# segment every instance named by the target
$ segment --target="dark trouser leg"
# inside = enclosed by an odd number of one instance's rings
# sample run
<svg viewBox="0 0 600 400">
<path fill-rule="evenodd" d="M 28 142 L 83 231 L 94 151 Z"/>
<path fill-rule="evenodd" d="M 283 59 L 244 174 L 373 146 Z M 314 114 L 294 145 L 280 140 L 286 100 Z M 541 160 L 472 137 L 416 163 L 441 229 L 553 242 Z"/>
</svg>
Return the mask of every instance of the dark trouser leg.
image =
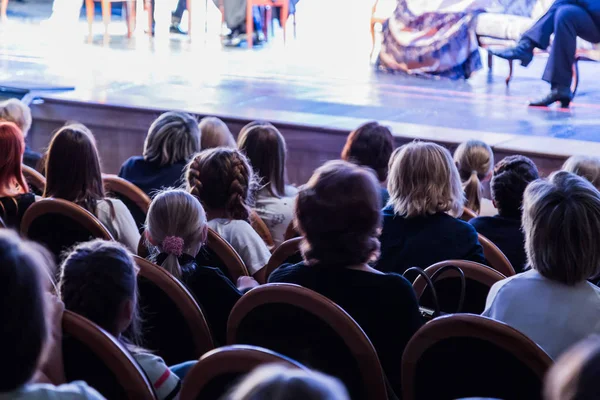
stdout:
<svg viewBox="0 0 600 400">
<path fill-rule="evenodd" d="M 173 19 L 177 19 L 177 20 L 181 21 L 184 12 L 187 8 L 187 1 L 185 0 L 179 0 L 177 4 L 176 10 L 172 13 Z"/>
<path fill-rule="evenodd" d="M 554 33 L 555 23 L 555 16 L 558 9 L 563 6 L 577 3 L 577 0 L 556 0 L 544 15 L 527 31 L 522 36 L 531 39 L 540 49 L 546 49 L 549 45 L 551 35 Z"/>
</svg>

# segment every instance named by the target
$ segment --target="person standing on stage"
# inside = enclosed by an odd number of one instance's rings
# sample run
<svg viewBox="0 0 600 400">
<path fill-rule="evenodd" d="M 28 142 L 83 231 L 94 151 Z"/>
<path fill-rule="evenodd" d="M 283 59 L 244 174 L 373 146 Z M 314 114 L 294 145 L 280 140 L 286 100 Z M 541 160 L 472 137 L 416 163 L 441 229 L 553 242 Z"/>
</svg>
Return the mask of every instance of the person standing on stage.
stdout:
<svg viewBox="0 0 600 400">
<path fill-rule="evenodd" d="M 570 87 L 572 79 L 572 66 L 575 60 L 577 36 L 592 43 L 600 43 L 600 0 L 556 0 L 550 8 L 521 38 L 516 47 L 510 48 L 503 51 L 490 51 L 494 55 L 509 60 L 520 60 L 525 67 L 532 61 L 534 48 L 546 49 L 550 43 L 550 38 L 553 33 L 554 38 L 543 79 L 551 84 L 551 92 L 540 100 L 530 102 L 529 106 L 547 106 L 559 101 L 564 109 L 568 107 L 573 97 Z"/>
</svg>

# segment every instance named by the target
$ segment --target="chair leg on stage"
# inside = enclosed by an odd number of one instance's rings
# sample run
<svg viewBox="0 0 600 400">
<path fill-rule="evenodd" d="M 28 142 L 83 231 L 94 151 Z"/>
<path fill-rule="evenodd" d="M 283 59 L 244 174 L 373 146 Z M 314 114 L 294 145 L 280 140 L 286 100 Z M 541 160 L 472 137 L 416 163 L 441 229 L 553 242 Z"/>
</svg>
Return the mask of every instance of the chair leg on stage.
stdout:
<svg viewBox="0 0 600 400">
<path fill-rule="evenodd" d="M 253 5 L 251 0 L 247 0 L 246 21 L 246 29 L 247 43 L 248 49 L 252 49 L 253 47 L 253 24 L 254 26 L 253 19 Z"/>
<path fill-rule="evenodd" d="M 93 34 L 93 24 L 95 16 L 94 4 L 93 0 L 86 0 L 85 2 L 86 6 L 86 10 L 88 26 L 88 34 L 90 39 L 92 38 Z"/>
<path fill-rule="evenodd" d="M 287 41 L 287 22 L 289 15 L 289 2 L 287 1 L 283 1 L 283 2 L 280 13 L 281 23 L 283 30 L 284 45 Z"/>
<path fill-rule="evenodd" d="M 148 34 L 151 38 L 153 35 L 153 29 L 154 17 L 153 19 L 154 12 L 153 5 L 151 1 L 152 0 L 144 0 L 145 2 L 145 8 L 147 12 L 148 20 Z"/>
<path fill-rule="evenodd" d="M 186 3 L 188 15 L 188 35 L 190 42 L 192 38 L 192 0 L 186 0 Z"/>
<path fill-rule="evenodd" d="M 0 5 L 0 21 L 5 22 L 7 19 L 7 14 L 8 0 L 1 0 Z"/>
<path fill-rule="evenodd" d="M 488 69 L 491 71 L 493 68 L 493 56 L 488 50 L 487 59 Z"/>
<path fill-rule="evenodd" d="M 105 34 L 108 35 L 110 20 L 111 22 L 111 12 L 112 14 L 111 7 L 112 9 L 110 0 L 102 0 L 101 7 L 102 5 L 102 10 L 103 22 L 105 26 Z"/>
<path fill-rule="evenodd" d="M 513 75 L 513 60 L 510 60 L 508 61 L 509 65 L 509 73 L 505 80 L 506 86 L 508 87 Z"/>
<path fill-rule="evenodd" d="M 573 98 L 577 92 L 579 84 L 579 70 L 578 65 L 579 59 L 576 58 L 572 68 L 573 72 L 573 79 L 572 88 Z"/>
</svg>

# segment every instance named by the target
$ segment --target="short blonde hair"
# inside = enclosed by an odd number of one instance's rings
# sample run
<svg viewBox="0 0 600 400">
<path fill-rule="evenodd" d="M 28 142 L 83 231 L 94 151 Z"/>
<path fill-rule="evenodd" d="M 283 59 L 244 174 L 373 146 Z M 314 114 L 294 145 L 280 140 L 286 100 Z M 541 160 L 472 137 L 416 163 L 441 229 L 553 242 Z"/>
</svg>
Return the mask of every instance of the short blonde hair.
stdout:
<svg viewBox="0 0 600 400">
<path fill-rule="evenodd" d="M 201 147 L 203 150 L 211 148 L 222 147 L 236 148 L 236 142 L 231 132 L 225 123 L 221 119 L 214 117 L 205 117 L 199 122 L 199 127 L 201 134 Z"/>
<path fill-rule="evenodd" d="M 552 173 L 548 180 L 537 180 L 529 184 L 524 194 L 522 223 L 525 234 L 525 245 L 529 265 L 546 278 L 569 285 L 574 285 L 597 275 L 600 271 L 600 252 L 597 248 L 598 238 L 600 230 L 600 193 L 586 180 L 574 174 L 564 171 Z"/>
<path fill-rule="evenodd" d="M 412 142 L 397 149 L 392 155 L 390 161 L 390 171 L 388 181 L 388 188 L 390 195 L 389 204 L 393 206 L 395 213 L 404 217 L 411 217 L 444 212 L 448 212 L 452 215 L 457 216 L 461 215 L 464 203 L 464 196 L 458 171 L 448 150 L 441 146 L 430 142 Z"/>
<path fill-rule="evenodd" d="M 580 156 L 573 156 L 566 160 L 562 167 L 563 171 L 571 172 L 584 178 L 591 182 L 596 188 L 600 190 L 600 157 L 586 156 L 578 155 Z"/>
<path fill-rule="evenodd" d="M 17 99 L 9 99 L 0 103 L 0 120 L 3 120 L 15 123 L 20 129 L 24 137 L 26 137 L 32 125 L 32 118 L 31 111 L 28 105 Z"/>
<path fill-rule="evenodd" d="M 200 143 L 200 131 L 195 118 L 189 114 L 181 112 L 166 112 L 159 116 L 152 124 L 149 129 L 144 145 L 143 157 L 147 162 L 157 163 L 161 166 L 174 164 L 180 162 L 188 162 L 194 154 L 201 150 Z"/>
<path fill-rule="evenodd" d="M 470 140 L 460 144 L 454 153 L 454 159 L 462 182 L 466 197 L 467 207 L 478 213 L 480 209 L 483 196 L 483 188 L 482 181 L 491 174 L 494 166 L 494 157 L 493 152 L 489 145 L 482 141 L 478 140 Z"/>
</svg>

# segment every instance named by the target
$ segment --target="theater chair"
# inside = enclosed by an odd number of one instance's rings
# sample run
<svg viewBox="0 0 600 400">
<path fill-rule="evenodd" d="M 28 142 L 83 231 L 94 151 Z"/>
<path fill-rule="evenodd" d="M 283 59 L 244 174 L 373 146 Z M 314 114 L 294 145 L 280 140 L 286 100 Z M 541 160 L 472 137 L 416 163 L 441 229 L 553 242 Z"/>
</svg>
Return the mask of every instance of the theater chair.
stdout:
<svg viewBox="0 0 600 400">
<path fill-rule="evenodd" d="M 466 222 L 468 222 L 472 219 L 477 218 L 478 216 L 474 211 L 464 206 L 462 216 L 461 214 L 460 219 Z"/>
<path fill-rule="evenodd" d="M 130 182 L 115 175 L 103 174 L 102 178 L 105 189 L 109 195 L 122 201 L 131 213 L 140 231 L 142 231 L 145 223 L 146 217 L 151 201 L 147 194 L 138 187 Z"/>
<path fill-rule="evenodd" d="M 300 244 L 303 238 L 299 237 L 297 238 L 289 239 L 284 242 L 274 251 L 265 267 L 259 271 L 262 274 L 256 278 L 259 283 L 266 283 L 271 273 L 281 265 L 290 263 L 295 264 L 301 262 L 302 258 L 300 254 Z"/>
<path fill-rule="evenodd" d="M 263 240 L 272 253 L 274 249 L 274 242 L 272 238 L 271 234 L 267 226 L 257 213 L 253 209 L 250 214 L 250 223 L 253 228 Z"/>
<path fill-rule="evenodd" d="M 32 192 L 37 195 L 42 196 L 45 190 L 46 184 L 46 178 L 40 173 L 36 170 L 30 167 L 23 164 L 22 167 L 22 172 L 28 184 L 31 188 Z"/>
<path fill-rule="evenodd" d="M 240 276 L 250 276 L 250 275 L 243 261 L 233 247 L 216 232 L 209 228 L 208 230 L 207 241 L 205 245 L 200 251 L 196 257 L 196 261 L 200 265 L 210 266 L 219 268 L 234 284 Z"/>
<path fill-rule="evenodd" d="M 502 251 L 491 241 L 484 236 L 478 233 L 478 239 L 483 248 L 484 256 L 492 268 L 499 272 L 507 277 L 515 275 L 516 273 L 512 265 L 508 259 Z"/>
</svg>

